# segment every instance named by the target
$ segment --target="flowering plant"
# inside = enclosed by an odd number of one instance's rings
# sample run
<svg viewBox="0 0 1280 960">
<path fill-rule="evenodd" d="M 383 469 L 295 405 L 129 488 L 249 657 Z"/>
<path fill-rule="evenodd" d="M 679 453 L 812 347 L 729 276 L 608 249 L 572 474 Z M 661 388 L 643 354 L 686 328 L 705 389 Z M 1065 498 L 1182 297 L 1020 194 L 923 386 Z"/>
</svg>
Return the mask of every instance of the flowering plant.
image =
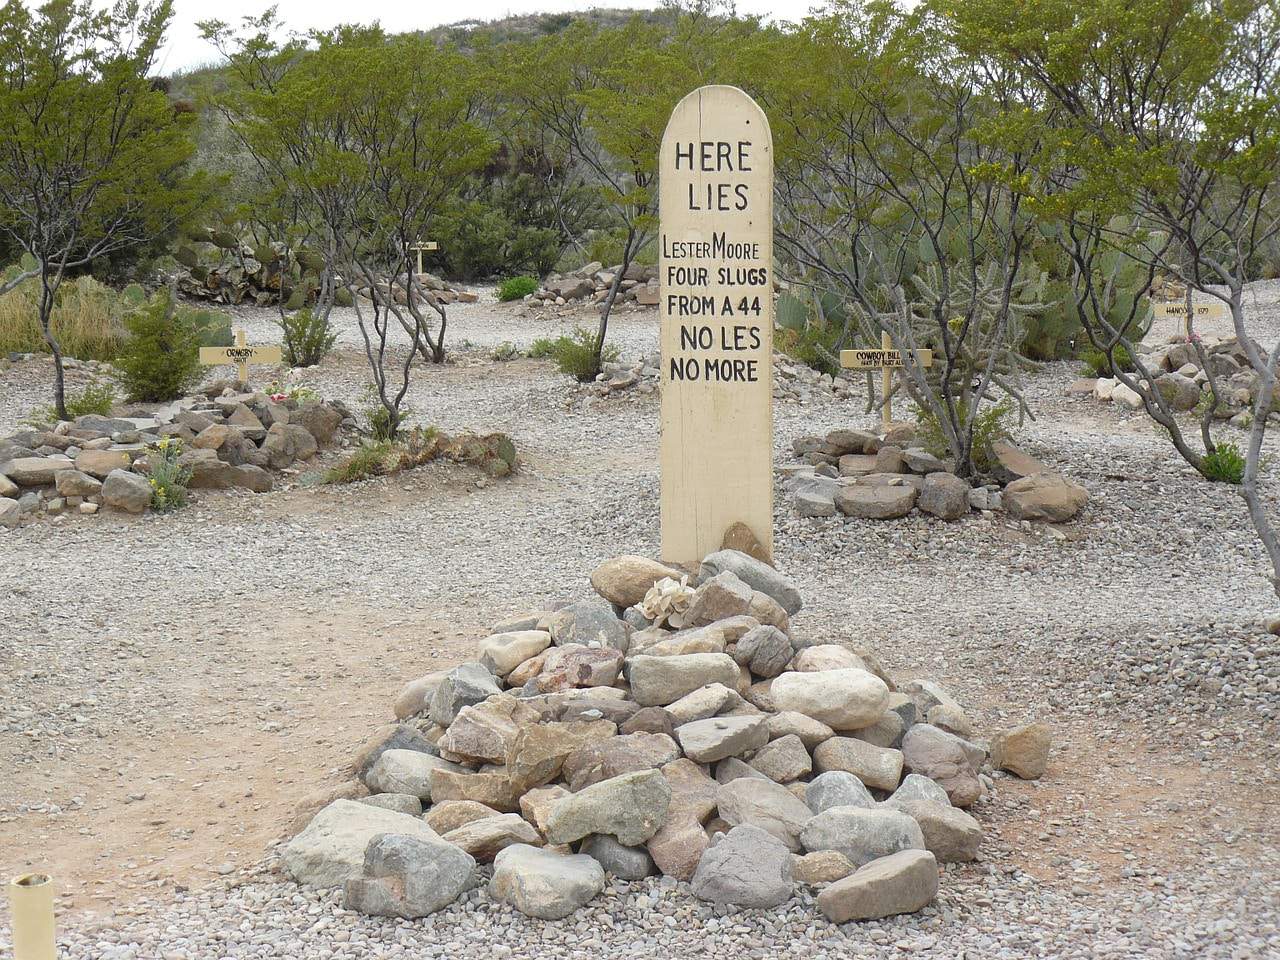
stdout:
<svg viewBox="0 0 1280 960">
<path fill-rule="evenodd" d="M 183 444 L 180 438 L 165 437 L 155 443 L 148 458 L 150 466 L 148 479 L 152 490 L 151 503 L 152 508 L 161 512 L 180 507 L 186 503 L 187 485 L 191 477 L 191 469 L 178 463 L 183 450 Z"/>
</svg>

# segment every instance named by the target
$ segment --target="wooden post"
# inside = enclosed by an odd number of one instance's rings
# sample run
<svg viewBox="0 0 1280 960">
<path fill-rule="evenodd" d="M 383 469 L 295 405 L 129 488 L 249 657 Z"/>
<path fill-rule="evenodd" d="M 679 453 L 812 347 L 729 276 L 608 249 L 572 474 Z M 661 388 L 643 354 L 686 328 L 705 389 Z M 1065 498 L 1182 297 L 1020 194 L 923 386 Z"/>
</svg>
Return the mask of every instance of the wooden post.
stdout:
<svg viewBox="0 0 1280 960">
<path fill-rule="evenodd" d="M 881 369 L 882 400 L 881 405 L 883 427 L 887 432 L 892 422 L 892 407 L 890 395 L 892 384 L 892 369 L 905 366 L 903 352 L 893 349 L 891 338 L 887 332 L 881 331 L 881 349 L 856 349 L 842 350 L 840 354 L 840 366 L 845 369 Z M 917 364 L 926 368 L 932 366 L 933 351 L 928 349 L 920 349 L 911 354 Z"/>
<path fill-rule="evenodd" d="M 417 274 L 421 275 L 423 271 L 422 255 L 424 251 L 435 251 L 439 248 L 437 242 L 431 241 L 418 241 L 408 249 L 416 252 L 417 256 Z"/>
<path fill-rule="evenodd" d="M 773 145 L 767 117 L 749 96 L 735 87 L 716 85 L 695 89 L 675 107 L 665 131 L 660 151 L 659 310 L 662 349 L 660 473 L 661 556 L 670 563 L 694 563 L 721 547 L 726 531 L 736 523 L 745 523 L 771 557 L 773 540 L 772 387 L 773 275 Z"/>
<path fill-rule="evenodd" d="M 54 908 L 54 883 L 49 876 L 41 874 L 27 874 L 13 879 L 9 884 L 14 960 L 56 960 Z"/>
<path fill-rule="evenodd" d="M 882 392 L 882 420 L 883 428 L 887 431 L 892 423 L 892 403 L 891 396 L 892 376 L 890 367 L 886 364 L 882 369 L 882 380 L 881 384 Z M 892 340 L 887 331 L 881 331 L 881 349 L 887 353 L 893 349 Z"/>
</svg>

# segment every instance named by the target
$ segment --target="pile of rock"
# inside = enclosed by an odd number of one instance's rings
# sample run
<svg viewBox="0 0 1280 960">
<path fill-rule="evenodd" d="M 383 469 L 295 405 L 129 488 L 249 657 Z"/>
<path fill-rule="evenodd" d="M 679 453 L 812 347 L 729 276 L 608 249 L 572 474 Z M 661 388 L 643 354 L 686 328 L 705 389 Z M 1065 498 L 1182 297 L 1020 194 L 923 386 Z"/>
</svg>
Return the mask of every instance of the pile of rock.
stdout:
<svg viewBox="0 0 1280 960">
<path fill-rule="evenodd" d="M 190 470 L 189 489 L 243 489 L 263 493 L 273 489 L 273 473 L 315 456 L 320 446 L 332 442 L 341 427 L 354 427 L 354 418 L 340 402 L 299 401 L 251 392 L 239 392 L 223 380 L 206 391 L 150 411 L 136 410 L 134 416 L 108 417 L 88 414 L 45 430 L 27 429 L 0 440 L 0 526 L 13 527 L 30 515 L 70 513 L 95 514 L 103 506 L 131 513 L 143 513 L 150 508 L 152 489 L 147 478 L 152 450 L 164 437 L 180 439 L 185 447 L 177 462 Z"/>
<path fill-rule="evenodd" d="M 1043 723 L 1019 728 L 982 745 L 959 703 L 927 679 L 896 686 L 873 654 L 852 644 L 794 636 L 790 624 L 802 601 L 792 581 L 746 553 L 723 549 L 706 557 L 695 576 L 636 555 L 606 560 L 590 576 L 599 598 L 557 605 L 500 623 L 478 646 L 478 660 L 416 679 L 396 699 L 397 723 L 379 730 L 354 760 L 355 781 L 308 802 L 307 825 L 283 847 L 283 865 L 299 883 L 343 888 L 348 909 L 409 918 L 430 914 L 484 879 L 476 864 L 493 864 L 488 892 L 527 915 L 549 919 L 567 916 L 603 890 L 606 872 L 631 881 L 658 873 L 687 882 L 696 898 L 737 907 L 771 907 L 791 899 L 797 883 L 820 887 L 818 907 L 835 922 L 917 911 L 935 898 L 941 863 L 974 860 L 984 831 L 966 811 L 995 789 L 990 771 L 1000 767 L 1029 778 L 1044 773 L 1050 735 Z"/>
<path fill-rule="evenodd" d="M 618 274 L 622 269 L 621 264 L 606 268 L 599 261 L 593 261 L 572 272 L 549 275 L 538 290 L 524 298 L 525 302 L 546 305 L 564 305 L 574 301 L 601 303 L 605 300 Z M 633 302 L 641 306 L 656 306 L 658 302 L 658 270 L 656 266 L 644 266 L 634 263 L 626 268 L 615 303 Z"/>
<path fill-rule="evenodd" d="M 897 519 L 916 510 L 946 520 L 958 520 L 974 510 L 984 512 L 1001 511 L 1020 522 L 1063 522 L 1073 519 L 1088 501 L 1088 491 L 1005 440 L 994 444 L 1000 482 L 975 487 L 952 472 L 953 466 L 914 444 L 915 427 L 899 422 L 881 434 L 851 429 L 834 430 L 822 437 L 808 436 L 795 439 L 792 450 L 804 463 L 781 468 L 798 514 L 804 517 L 830 517 L 842 515 L 866 519 Z"/>
<path fill-rule="evenodd" d="M 480 297 L 473 291 L 450 283 L 435 275 L 425 272 L 416 276 L 416 282 L 427 289 L 441 303 L 447 305 L 455 303 L 476 303 Z M 384 297 L 388 290 L 397 304 L 407 304 L 409 283 L 407 275 L 401 274 L 393 281 L 385 280 L 378 286 Z M 366 299 L 371 299 L 371 290 L 367 285 L 358 289 L 358 294 Z"/>
<path fill-rule="evenodd" d="M 1251 367 L 1244 349 L 1236 337 L 1215 340 L 1207 338 L 1201 342 L 1208 370 L 1201 366 L 1197 348 L 1183 336 L 1173 336 L 1166 343 L 1152 347 L 1139 354 L 1142 364 L 1155 375 L 1154 386 L 1168 406 L 1177 413 L 1195 409 L 1210 389 L 1210 373 L 1216 381 L 1220 403 L 1215 415 L 1217 419 L 1230 421 L 1234 425 L 1246 428 L 1260 385 L 1260 378 Z M 1145 408 L 1141 395 L 1115 378 L 1080 379 L 1071 386 L 1071 392 L 1080 395 L 1091 395 L 1097 400 L 1113 402 L 1134 411 Z M 1280 395 L 1273 402 L 1272 416 L 1280 418 Z M 1260 355 L 1267 353 L 1259 347 Z"/>
</svg>

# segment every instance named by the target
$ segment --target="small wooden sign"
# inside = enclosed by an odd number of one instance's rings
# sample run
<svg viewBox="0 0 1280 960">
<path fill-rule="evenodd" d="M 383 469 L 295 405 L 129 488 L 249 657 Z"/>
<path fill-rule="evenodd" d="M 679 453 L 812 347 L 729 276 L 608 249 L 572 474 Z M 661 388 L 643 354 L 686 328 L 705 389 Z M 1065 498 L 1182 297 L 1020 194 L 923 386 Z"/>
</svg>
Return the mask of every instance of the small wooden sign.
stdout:
<svg viewBox="0 0 1280 960">
<path fill-rule="evenodd" d="M 898 368 L 905 366 L 902 351 L 890 349 L 853 349 L 840 351 L 840 366 L 845 369 Z M 932 350 L 925 349 L 915 352 L 916 361 L 921 365 L 927 367 L 932 366 Z"/>
<path fill-rule="evenodd" d="M 1192 303 L 1194 320 L 1214 319 L 1229 319 L 1229 311 L 1226 304 L 1218 301 Z M 1185 300 L 1154 303 L 1154 309 L 1156 316 L 1163 318 L 1186 318 L 1187 312 Z"/>
<path fill-rule="evenodd" d="M 773 264 L 773 145 L 767 118 L 758 105 L 738 87 L 717 85 L 700 87 L 681 100 L 671 115 L 660 148 L 659 308 L 662 367 L 660 470 L 661 555 L 669 563 L 693 563 L 720 548 L 726 531 L 737 522 L 745 523 L 771 557 L 773 538 L 772 398 Z"/>
<path fill-rule="evenodd" d="M 840 366 L 845 369 L 882 369 L 882 422 L 887 430 L 892 421 L 892 404 L 891 395 L 892 377 L 891 370 L 905 367 L 904 352 L 894 349 L 888 332 L 881 332 L 881 349 L 854 349 L 842 350 L 840 354 Z M 933 351 L 928 349 L 922 349 L 913 352 L 914 361 L 922 367 L 932 367 Z"/>
<path fill-rule="evenodd" d="M 247 345 L 245 331 L 241 328 L 236 330 L 236 343 L 230 347 L 201 347 L 199 351 L 199 360 L 202 365 L 213 366 L 227 364 L 235 364 L 238 370 L 237 377 L 240 382 L 247 383 L 249 363 L 278 364 L 282 359 L 282 351 L 280 346 L 255 347 Z"/>
</svg>

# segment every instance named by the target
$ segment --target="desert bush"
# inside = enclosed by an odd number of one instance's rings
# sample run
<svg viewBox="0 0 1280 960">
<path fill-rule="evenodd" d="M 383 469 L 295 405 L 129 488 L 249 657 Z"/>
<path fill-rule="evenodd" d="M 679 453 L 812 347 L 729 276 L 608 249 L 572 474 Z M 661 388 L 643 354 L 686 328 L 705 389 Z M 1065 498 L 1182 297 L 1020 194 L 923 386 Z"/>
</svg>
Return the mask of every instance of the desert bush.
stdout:
<svg viewBox="0 0 1280 960">
<path fill-rule="evenodd" d="M 112 412 L 117 398 L 115 389 L 110 383 L 95 381 L 88 384 L 78 392 L 66 394 L 66 409 L 69 417 L 73 420 L 78 417 L 88 415 L 109 416 Z M 37 425 L 45 425 L 58 422 L 56 412 L 52 404 L 36 408 L 27 418 L 28 422 Z"/>
<path fill-rule="evenodd" d="M 1238 485 L 1242 483 L 1246 464 L 1245 459 L 1235 443 L 1218 443 L 1213 450 L 1204 456 L 1202 474 L 1212 481 Z"/>
<path fill-rule="evenodd" d="M 974 465 L 979 474 L 990 474 L 996 469 L 997 461 L 993 448 L 995 443 L 1010 436 L 1008 421 L 1015 411 L 1012 402 L 1006 399 L 977 412 L 970 418 L 968 410 L 961 410 L 960 417 L 962 422 L 971 423 L 973 432 L 972 455 Z M 947 438 L 936 416 L 930 409 L 916 406 L 917 441 L 928 452 L 940 458 L 946 458 L 952 455 Z"/>
<path fill-rule="evenodd" d="M 504 341 L 494 348 L 491 355 L 494 360 L 501 362 L 511 361 L 520 358 L 522 354 L 518 347 L 509 341 Z"/>
<path fill-rule="evenodd" d="M 1109 378 L 1113 376 L 1112 366 L 1105 351 L 1090 347 L 1082 351 L 1080 358 L 1085 366 L 1080 371 L 1082 376 L 1100 378 Z M 1128 350 L 1122 345 L 1117 345 L 1112 352 L 1112 358 L 1117 368 L 1125 372 L 1133 372 L 1135 368 L 1133 360 Z"/>
<path fill-rule="evenodd" d="M 181 439 L 165 437 L 160 440 L 150 448 L 148 456 L 149 467 L 148 480 L 152 490 L 151 507 L 158 512 L 179 508 L 186 503 L 187 485 L 191 477 L 190 468 L 179 465 L 179 459 L 183 451 L 183 445 Z"/>
<path fill-rule="evenodd" d="M 535 292 L 539 286 L 538 280 L 530 276 L 515 276 L 502 281 L 498 288 L 498 298 L 502 303 L 520 299 Z"/>
<path fill-rule="evenodd" d="M 124 321 L 128 337 L 115 361 L 123 384 L 130 399 L 145 401 L 166 401 L 178 398 L 200 379 L 202 370 L 198 356 L 200 343 L 198 329 L 190 314 L 176 310 L 171 291 L 163 289 L 129 314 Z"/>
<path fill-rule="evenodd" d="M 291 314 L 284 314 L 281 318 L 284 360 L 291 367 L 308 367 L 317 365 L 331 349 L 337 337 L 325 313 L 318 313 L 310 308 L 303 308 Z"/>
<path fill-rule="evenodd" d="M 560 371 L 585 382 L 595 378 L 597 350 L 596 334 L 578 326 L 570 336 L 562 335 L 554 340 L 536 339 L 528 353 L 531 358 L 551 357 L 555 360 Z M 611 345 L 605 345 L 598 355 L 601 363 L 617 361 L 619 354 L 618 349 Z"/>
<path fill-rule="evenodd" d="M 391 471 L 399 459 L 397 445 L 388 440 L 382 439 L 364 443 L 344 460 L 327 471 L 324 482 L 332 484 L 350 483 L 383 475 Z"/>
</svg>

